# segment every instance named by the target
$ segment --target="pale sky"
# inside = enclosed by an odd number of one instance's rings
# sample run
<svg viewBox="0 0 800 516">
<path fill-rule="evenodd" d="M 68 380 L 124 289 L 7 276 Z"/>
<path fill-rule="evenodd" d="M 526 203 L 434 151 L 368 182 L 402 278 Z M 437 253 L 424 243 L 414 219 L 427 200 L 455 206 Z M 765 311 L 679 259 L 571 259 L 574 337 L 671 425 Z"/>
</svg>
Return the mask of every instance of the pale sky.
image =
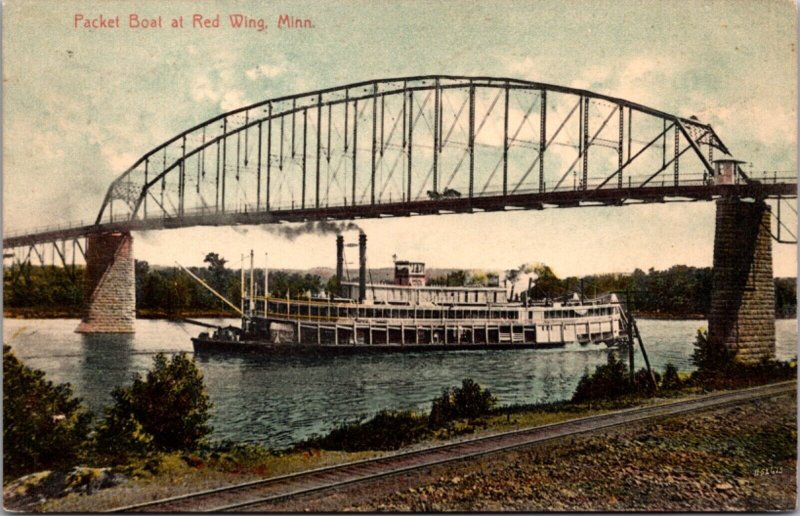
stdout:
<svg viewBox="0 0 800 516">
<path fill-rule="evenodd" d="M 371 2 L 91 2 L 9 1 L 4 4 L 3 35 L 4 58 L 3 225 L 6 231 L 76 220 L 93 221 L 110 182 L 143 154 L 171 136 L 224 111 L 269 98 L 366 80 L 429 74 L 501 76 L 589 89 L 711 124 L 736 157 L 752 163 L 752 170 L 796 171 L 796 10 L 792 1 L 667 1 Z M 441 267 L 507 269 L 529 262 L 547 262 L 560 276 L 666 268 L 675 264 L 710 266 L 713 252 L 714 203 L 688 203 L 615 208 L 587 208 L 359 221 L 369 238 L 369 265 L 390 266 L 393 254 Z M 136 257 L 157 264 L 200 265 L 207 251 L 218 252 L 233 262 L 252 247 L 260 258 L 268 251 L 271 267 L 334 266 L 334 237 L 305 236 L 290 242 L 253 226 L 245 228 L 196 228 L 134 234 Z M 165 26 L 175 16 L 214 15 L 240 14 L 267 20 L 270 29 L 128 29 L 129 13 L 149 18 L 161 15 Z M 796 247 L 789 245 L 773 246 L 775 276 L 796 274 Z M 75 29 L 75 15 L 121 17 L 121 29 Z M 314 20 L 314 30 L 278 31 L 273 26 L 281 13 Z"/>
</svg>

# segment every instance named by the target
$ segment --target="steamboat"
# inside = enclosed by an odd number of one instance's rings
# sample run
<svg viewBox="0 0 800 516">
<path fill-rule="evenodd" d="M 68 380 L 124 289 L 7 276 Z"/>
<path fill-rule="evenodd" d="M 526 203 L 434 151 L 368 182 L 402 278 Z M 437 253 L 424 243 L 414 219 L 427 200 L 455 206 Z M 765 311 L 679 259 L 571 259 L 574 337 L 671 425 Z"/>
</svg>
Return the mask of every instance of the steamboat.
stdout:
<svg viewBox="0 0 800 516">
<path fill-rule="evenodd" d="M 204 332 L 192 340 L 195 351 L 302 352 L 424 351 L 431 350 L 535 348 L 556 347 L 571 344 L 616 346 L 626 341 L 625 316 L 615 294 L 587 300 L 576 294 L 562 299 L 533 300 L 524 295 L 509 299 L 506 288 L 500 285 L 451 287 L 426 285 L 425 265 L 421 262 L 395 261 L 393 282 L 367 282 L 366 251 L 366 235 L 359 234 L 359 281 L 347 281 L 344 277 L 344 239 L 338 235 L 336 275 L 339 292 L 324 296 L 293 299 L 267 296 L 267 273 L 262 295 L 258 296 L 253 286 L 252 269 L 249 292 L 245 291 L 244 271 L 242 274 L 242 327 L 217 328 L 212 333 Z"/>
</svg>

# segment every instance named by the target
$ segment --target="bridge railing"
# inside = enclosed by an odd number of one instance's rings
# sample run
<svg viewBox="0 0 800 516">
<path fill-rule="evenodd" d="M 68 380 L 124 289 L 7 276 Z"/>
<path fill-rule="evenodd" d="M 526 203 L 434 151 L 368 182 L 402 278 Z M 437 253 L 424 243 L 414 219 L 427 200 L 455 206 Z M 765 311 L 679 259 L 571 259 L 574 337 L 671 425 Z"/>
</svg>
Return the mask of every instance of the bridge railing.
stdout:
<svg viewBox="0 0 800 516">
<path fill-rule="evenodd" d="M 186 210 L 184 214 L 186 218 L 218 215 L 249 214 L 277 212 L 289 212 L 299 209 L 299 204 L 288 202 L 272 205 L 268 211 L 254 203 L 241 203 L 228 207 L 224 213 L 211 207 L 199 207 Z M 567 185 L 562 185 L 555 189 L 548 189 L 545 193 L 585 192 L 585 201 L 592 201 L 591 193 L 601 185 L 601 180 L 589 181 L 585 190 L 577 180 Z M 780 175 L 773 172 L 754 174 L 751 179 L 770 184 L 793 182 L 797 179 L 785 172 Z M 681 187 L 711 185 L 709 177 L 701 173 L 695 173 L 691 177 L 681 178 Z M 320 209 L 353 207 L 352 203 L 345 199 L 337 201 L 331 200 L 320 206 Z M 629 176 L 623 186 L 623 190 L 633 190 L 648 176 Z M 664 177 L 650 182 L 649 186 L 653 188 L 668 188 L 673 186 L 671 178 Z M 521 188 L 512 196 L 507 196 L 509 204 L 513 204 L 513 197 L 519 195 L 540 194 L 539 190 L 535 188 Z M 376 200 L 375 205 L 395 205 L 399 203 L 406 203 L 405 199 L 397 199 L 390 196 Z M 503 190 L 487 190 L 479 197 L 503 197 Z M 163 213 L 161 217 L 151 217 L 146 220 L 170 220 L 169 216 Z M 417 200 L 434 204 L 438 199 L 429 198 Z M 602 190 L 612 190 L 617 188 L 604 185 Z M 450 198 L 450 200 L 465 199 L 460 196 Z M 740 179 L 737 184 L 744 184 L 744 180 Z"/>
<path fill-rule="evenodd" d="M 90 226 L 95 221 L 88 221 L 81 219 L 82 220 L 77 220 L 62 222 L 55 224 L 46 225 L 23 229 L 11 230 L 3 230 L 3 238 L 12 238 L 29 235 L 54 232 Z"/>
</svg>

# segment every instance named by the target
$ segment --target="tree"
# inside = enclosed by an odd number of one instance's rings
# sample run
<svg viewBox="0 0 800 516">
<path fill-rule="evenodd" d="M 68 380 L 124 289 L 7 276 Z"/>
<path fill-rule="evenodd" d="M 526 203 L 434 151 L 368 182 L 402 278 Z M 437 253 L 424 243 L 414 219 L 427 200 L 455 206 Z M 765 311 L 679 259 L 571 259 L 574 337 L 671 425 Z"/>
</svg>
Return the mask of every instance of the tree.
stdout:
<svg viewBox="0 0 800 516">
<path fill-rule="evenodd" d="M 54 469 L 72 466 L 79 455 L 89 431 L 92 419 L 91 413 L 84 408 L 80 399 L 73 397 L 70 384 L 54 384 L 44 378 L 45 372 L 26 367 L 12 352 L 10 346 L 3 346 L 3 467 L 7 477 L 15 476 L 44 469 Z"/>
<path fill-rule="evenodd" d="M 106 411 L 105 418 L 98 427 L 96 439 L 99 450 L 108 445 L 109 455 L 122 459 L 125 455 L 141 454 L 151 450 L 171 451 L 195 449 L 212 430 L 208 423 L 211 404 L 203 382 L 202 374 L 197 368 L 194 361 L 184 353 L 176 354 L 169 360 L 162 352 L 153 358 L 153 367 L 142 380 L 141 375 L 136 375 L 131 386 L 114 389 L 112 396 L 115 404 Z"/>
<path fill-rule="evenodd" d="M 462 418 L 469 419 L 476 418 L 489 413 L 495 405 L 497 400 L 488 389 L 484 389 L 472 379 L 463 379 L 461 387 L 454 387 L 450 389 L 445 389 L 440 397 L 433 400 L 429 421 L 429 425 L 434 428 L 441 426 L 449 421 Z"/>
<path fill-rule="evenodd" d="M 224 272 L 227 261 L 224 257 L 220 257 L 218 253 L 210 252 L 209 251 L 203 261 L 209 264 L 209 270 L 213 272 Z"/>
</svg>

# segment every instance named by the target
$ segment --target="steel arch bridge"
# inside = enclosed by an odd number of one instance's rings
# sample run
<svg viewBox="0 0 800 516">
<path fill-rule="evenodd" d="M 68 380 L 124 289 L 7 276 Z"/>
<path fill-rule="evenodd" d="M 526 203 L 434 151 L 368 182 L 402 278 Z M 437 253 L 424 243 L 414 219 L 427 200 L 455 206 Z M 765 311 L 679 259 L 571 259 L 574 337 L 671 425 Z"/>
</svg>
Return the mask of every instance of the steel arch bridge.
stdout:
<svg viewBox="0 0 800 516">
<path fill-rule="evenodd" d="M 41 230 L 6 237 L 4 248 L 27 246 L 109 230 L 129 230 L 210 225 L 267 223 L 513 209 L 525 209 L 713 199 L 722 196 L 767 198 L 797 196 L 795 174 L 752 179 L 734 163 L 732 180 L 718 182 L 714 158 L 733 158 L 713 128 L 693 117 L 684 118 L 629 101 L 579 89 L 508 78 L 443 76 L 438 75 L 375 80 L 267 100 L 221 114 L 182 132 L 149 151 L 110 184 L 94 224 Z"/>
</svg>

